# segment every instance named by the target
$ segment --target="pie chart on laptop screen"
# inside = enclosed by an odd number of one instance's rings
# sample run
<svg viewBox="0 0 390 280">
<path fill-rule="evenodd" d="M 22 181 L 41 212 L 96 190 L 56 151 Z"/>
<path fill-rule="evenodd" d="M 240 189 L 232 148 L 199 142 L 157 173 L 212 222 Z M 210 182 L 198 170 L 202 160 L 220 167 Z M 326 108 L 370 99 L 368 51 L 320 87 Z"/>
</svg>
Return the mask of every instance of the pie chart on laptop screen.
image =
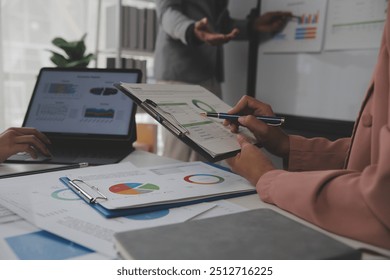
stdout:
<svg viewBox="0 0 390 280">
<path fill-rule="evenodd" d="M 122 183 L 111 186 L 109 189 L 112 193 L 123 195 L 137 195 L 149 193 L 160 189 L 159 186 L 153 184 L 147 183 Z"/>
</svg>

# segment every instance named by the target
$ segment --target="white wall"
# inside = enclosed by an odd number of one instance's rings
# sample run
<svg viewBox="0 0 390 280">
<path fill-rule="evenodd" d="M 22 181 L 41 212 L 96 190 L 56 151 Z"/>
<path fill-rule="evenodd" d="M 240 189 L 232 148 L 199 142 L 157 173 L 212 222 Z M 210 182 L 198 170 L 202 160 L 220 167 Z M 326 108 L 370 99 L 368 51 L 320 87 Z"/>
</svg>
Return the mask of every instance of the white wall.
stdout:
<svg viewBox="0 0 390 280">
<path fill-rule="evenodd" d="M 223 98 L 225 102 L 233 106 L 240 98 L 241 96 L 246 94 L 247 80 L 248 54 L 248 41 L 232 41 L 224 46 L 224 59 L 225 81 L 222 85 L 223 94 Z M 246 18 L 252 8 L 256 7 L 257 1 L 255 0 L 230 0 L 229 5 L 229 9 L 230 13 L 233 18 L 242 19 Z"/>
</svg>

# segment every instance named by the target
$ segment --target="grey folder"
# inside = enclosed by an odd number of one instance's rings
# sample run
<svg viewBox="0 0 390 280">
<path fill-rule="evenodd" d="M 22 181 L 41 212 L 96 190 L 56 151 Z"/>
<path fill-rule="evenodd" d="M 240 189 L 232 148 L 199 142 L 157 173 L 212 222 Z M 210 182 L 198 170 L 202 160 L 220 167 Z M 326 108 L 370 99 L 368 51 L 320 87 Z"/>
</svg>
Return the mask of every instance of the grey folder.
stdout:
<svg viewBox="0 0 390 280">
<path fill-rule="evenodd" d="M 339 259 L 360 259 L 361 255 L 359 251 L 331 238 L 326 235 L 290 219 L 272 210 L 266 209 L 258 209 L 240 213 L 158 227 L 118 233 L 115 234 L 115 245 L 119 253 L 123 258 L 146 259 L 200 259 L 221 260 L 234 259 L 238 260 L 247 259 Z"/>
</svg>

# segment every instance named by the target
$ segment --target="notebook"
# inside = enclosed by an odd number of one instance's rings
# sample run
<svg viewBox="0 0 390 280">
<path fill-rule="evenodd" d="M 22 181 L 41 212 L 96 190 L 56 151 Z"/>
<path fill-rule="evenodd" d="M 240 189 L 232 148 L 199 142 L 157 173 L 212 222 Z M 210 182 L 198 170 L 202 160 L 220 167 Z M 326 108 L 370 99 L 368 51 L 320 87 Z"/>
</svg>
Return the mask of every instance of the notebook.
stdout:
<svg viewBox="0 0 390 280">
<path fill-rule="evenodd" d="M 139 83 L 142 75 L 141 71 L 137 69 L 95 69 L 89 68 L 85 69 L 67 68 L 42 68 L 37 79 L 35 86 L 23 123 L 23 127 L 34 127 L 48 136 L 52 143 L 49 149 L 54 157 L 48 158 L 40 155 L 38 159 L 32 159 L 27 153 L 20 153 L 9 158 L 7 162 L 36 162 L 67 164 L 86 162 L 92 165 L 115 163 L 127 156 L 133 149 L 132 145 L 136 138 L 135 112 L 136 108 L 134 102 L 113 86 L 113 84 L 122 81 Z"/>
<path fill-rule="evenodd" d="M 257 209 L 228 215 L 145 229 L 121 232 L 114 234 L 114 243 L 119 255 L 126 259 L 183 260 L 193 259 L 204 260 L 253 260 L 272 259 L 276 260 L 327 259 L 360 259 L 361 255 L 360 251 L 336 240 L 322 233 L 269 209 Z"/>
</svg>

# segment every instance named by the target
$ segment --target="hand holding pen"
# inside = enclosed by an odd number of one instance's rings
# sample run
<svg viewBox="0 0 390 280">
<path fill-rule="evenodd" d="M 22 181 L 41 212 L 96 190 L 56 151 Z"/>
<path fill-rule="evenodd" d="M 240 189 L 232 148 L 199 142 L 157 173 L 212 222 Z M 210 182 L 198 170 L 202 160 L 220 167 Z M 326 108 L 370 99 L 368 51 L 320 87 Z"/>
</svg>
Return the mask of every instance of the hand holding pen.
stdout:
<svg viewBox="0 0 390 280">
<path fill-rule="evenodd" d="M 238 118 L 243 117 L 240 115 L 224 113 L 219 113 L 209 112 L 207 113 L 201 113 L 202 116 L 221 119 L 238 122 Z M 256 119 L 262 121 L 271 126 L 279 126 L 283 124 L 285 120 L 284 117 L 264 116 L 255 116 Z"/>
<path fill-rule="evenodd" d="M 240 116 L 233 121 L 226 119 L 225 120 L 223 125 L 230 126 L 230 130 L 234 133 L 238 133 L 239 127 L 240 125 L 249 129 L 256 138 L 259 143 L 272 153 L 278 156 L 284 156 L 288 155 L 290 146 L 288 135 L 284 133 L 280 126 L 270 125 L 263 121 L 257 119 L 256 116 L 269 117 L 273 119 L 278 120 L 281 125 L 285 120 L 282 118 L 274 117 L 275 115 L 272 109 L 269 105 L 249 96 L 243 96 L 235 106 L 230 110 L 227 113 L 231 115 L 236 115 Z"/>
</svg>

